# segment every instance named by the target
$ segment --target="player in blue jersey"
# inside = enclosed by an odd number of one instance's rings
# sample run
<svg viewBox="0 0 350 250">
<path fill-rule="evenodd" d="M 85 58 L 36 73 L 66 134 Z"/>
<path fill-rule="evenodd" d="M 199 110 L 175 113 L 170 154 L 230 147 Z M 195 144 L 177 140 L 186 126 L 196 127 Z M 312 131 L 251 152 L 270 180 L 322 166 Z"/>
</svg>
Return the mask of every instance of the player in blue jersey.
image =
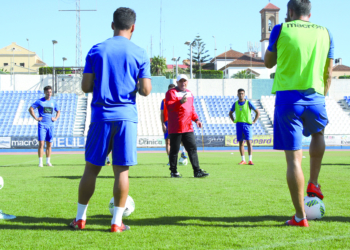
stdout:
<svg viewBox="0 0 350 250">
<path fill-rule="evenodd" d="M 238 89 L 237 94 L 239 100 L 233 104 L 229 114 L 230 119 L 236 124 L 236 128 L 237 140 L 239 143 L 241 157 L 242 159 L 239 165 L 244 165 L 246 164 L 244 152 L 244 141 L 246 141 L 248 148 L 249 160 L 248 165 L 254 165 L 252 159 L 252 144 L 253 136 L 252 125 L 256 123 L 260 115 L 259 110 L 255 107 L 253 103 L 245 99 L 245 89 Z M 256 113 L 254 121 L 252 121 L 251 110 L 252 110 Z M 233 113 L 235 113 L 236 118 L 233 117 Z"/>
<path fill-rule="evenodd" d="M 309 150 L 310 158 L 310 177 L 307 189 L 308 196 L 316 196 L 323 200 L 323 195 L 318 182 L 318 178 L 325 149 L 324 133 L 328 120 L 325 104 L 325 99 L 331 84 L 334 53 L 334 44 L 332 35 L 325 27 L 309 22 L 311 15 L 311 2 L 307 0 L 289 0 L 286 24 L 276 25 L 271 32 L 269 44 L 264 60 L 267 68 L 273 68 L 277 63 L 277 67 L 272 92 L 276 95 L 274 121 L 274 150 L 284 150 L 287 163 L 287 180 L 292 200 L 296 213 L 286 224 L 292 226 L 309 227 L 304 208 L 304 177 L 301 165 L 302 159 L 302 136 L 312 136 Z"/>
<path fill-rule="evenodd" d="M 43 151 L 45 142 L 46 140 L 46 162 L 47 166 L 53 167 L 50 161 L 50 159 L 52 148 L 52 144 L 54 132 L 54 122 L 58 119 L 60 115 L 60 111 L 58 106 L 56 102 L 51 98 L 52 94 L 52 90 L 51 86 L 45 86 L 44 91 L 45 97 L 39 99 L 34 103 L 33 103 L 29 109 L 29 112 L 34 119 L 38 122 L 38 137 L 39 145 L 38 149 L 39 163 L 39 167 L 43 167 Z M 36 117 L 34 110 L 34 109 L 38 108 L 39 116 L 40 117 Z M 54 112 L 56 112 L 56 116 L 54 118 Z"/>
<path fill-rule="evenodd" d="M 111 232 L 122 232 L 130 228 L 122 223 L 122 218 L 129 189 L 129 181 L 128 177 L 129 167 L 137 164 L 137 130 L 138 116 L 136 104 L 136 92 L 143 96 L 149 95 L 152 88 L 151 84 L 150 61 L 145 50 L 139 47 L 130 41 L 135 28 L 136 14 L 131 8 L 119 8 L 114 12 L 112 26 L 114 36 L 92 47 L 87 56 L 82 82 L 82 90 L 86 93 L 94 93 L 91 105 L 91 121 L 86 142 L 85 155 L 86 164 L 84 173 L 80 181 L 77 214 L 70 226 L 75 229 L 81 229 L 85 227 L 88 203 L 94 192 L 96 179 L 105 162 L 107 155 L 112 151 L 112 162 L 115 179 L 113 192 L 114 196 L 114 210 L 111 225 Z"/>
</svg>

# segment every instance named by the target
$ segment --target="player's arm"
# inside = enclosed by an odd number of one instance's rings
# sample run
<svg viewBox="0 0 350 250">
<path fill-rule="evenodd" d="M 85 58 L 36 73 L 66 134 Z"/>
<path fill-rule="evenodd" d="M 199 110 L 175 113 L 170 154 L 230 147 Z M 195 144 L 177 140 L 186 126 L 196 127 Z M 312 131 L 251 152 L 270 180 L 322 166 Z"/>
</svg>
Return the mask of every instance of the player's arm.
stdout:
<svg viewBox="0 0 350 250">
<path fill-rule="evenodd" d="M 30 107 L 28 111 L 29 111 L 30 115 L 37 121 L 38 121 L 38 122 L 42 120 L 42 117 L 37 118 L 35 115 L 34 108 L 32 107 Z"/>
<path fill-rule="evenodd" d="M 95 75 L 92 73 L 84 73 L 83 76 L 81 86 L 83 92 L 86 93 L 91 93 L 93 92 L 94 82 Z"/>
<path fill-rule="evenodd" d="M 139 78 L 138 89 L 139 94 L 143 96 L 148 96 L 151 92 L 152 88 L 151 79 L 147 78 Z"/>
<path fill-rule="evenodd" d="M 274 67 L 277 63 L 277 53 L 273 52 L 267 50 L 265 55 L 264 62 L 266 67 L 270 69 Z"/>
<path fill-rule="evenodd" d="M 168 91 L 166 94 L 166 105 L 168 110 L 173 111 L 177 111 L 180 107 L 182 103 L 181 102 L 182 99 L 179 101 L 174 91 Z"/>
<path fill-rule="evenodd" d="M 229 112 L 229 116 L 232 121 L 233 123 L 234 121 L 233 113 L 235 112 L 231 111 Z"/>
<path fill-rule="evenodd" d="M 195 110 L 193 103 L 192 105 L 192 118 L 191 116 L 192 122 L 193 120 L 196 124 L 198 128 L 202 128 L 202 124 L 200 120 L 199 121 L 199 117 Z"/>
<path fill-rule="evenodd" d="M 273 29 L 270 35 L 269 44 L 269 45 L 266 51 L 264 59 L 265 66 L 270 69 L 274 67 L 277 63 L 277 43 L 282 27 L 282 25 L 278 24 Z"/>
<path fill-rule="evenodd" d="M 164 121 L 164 108 L 163 110 L 159 110 L 161 111 L 160 114 L 160 118 L 162 126 L 163 133 L 166 133 L 167 129 L 165 124 Z"/>
<path fill-rule="evenodd" d="M 332 79 L 333 65 L 333 59 L 329 58 L 327 58 L 326 64 L 324 72 L 324 95 L 326 96 L 330 88 Z"/>
<path fill-rule="evenodd" d="M 56 117 L 52 118 L 53 123 L 55 121 L 57 121 L 57 120 L 60 116 L 60 111 L 57 111 L 56 113 Z"/>
<path fill-rule="evenodd" d="M 254 118 L 253 124 L 255 124 L 258 119 L 260 115 L 260 111 L 258 109 L 254 109 L 256 110 L 252 110 L 254 111 L 256 115 L 255 116 L 255 120 Z"/>
</svg>

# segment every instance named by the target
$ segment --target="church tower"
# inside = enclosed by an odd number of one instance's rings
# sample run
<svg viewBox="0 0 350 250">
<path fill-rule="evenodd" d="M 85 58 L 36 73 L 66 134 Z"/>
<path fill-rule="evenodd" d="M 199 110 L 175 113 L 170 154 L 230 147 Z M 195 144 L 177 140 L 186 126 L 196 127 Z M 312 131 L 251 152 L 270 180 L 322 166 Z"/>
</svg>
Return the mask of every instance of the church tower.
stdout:
<svg viewBox="0 0 350 250">
<path fill-rule="evenodd" d="M 265 53 L 269 43 L 270 34 L 274 26 L 279 23 L 279 14 L 280 8 L 270 3 L 267 5 L 260 11 L 261 15 L 261 57 L 263 61 L 264 59 Z"/>
</svg>

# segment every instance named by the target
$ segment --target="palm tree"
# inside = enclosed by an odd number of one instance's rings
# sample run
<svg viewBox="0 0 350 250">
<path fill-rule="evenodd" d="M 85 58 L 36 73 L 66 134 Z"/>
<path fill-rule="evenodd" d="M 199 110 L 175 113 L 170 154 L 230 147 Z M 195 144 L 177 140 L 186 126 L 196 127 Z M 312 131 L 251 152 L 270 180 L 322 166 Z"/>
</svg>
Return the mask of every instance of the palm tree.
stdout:
<svg viewBox="0 0 350 250">
<path fill-rule="evenodd" d="M 160 56 L 155 56 L 157 57 L 153 57 L 151 63 L 151 75 L 154 76 L 160 76 L 164 75 L 167 68 L 166 62 L 165 58 L 164 58 Z"/>
<path fill-rule="evenodd" d="M 240 71 L 233 75 L 231 78 L 240 79 L 255 79 L 255 75 L 253 73 L 252 75 L 250 71 L 247 72 L 247 70 L 243 70 L 241 71 Z"/>
</svg>

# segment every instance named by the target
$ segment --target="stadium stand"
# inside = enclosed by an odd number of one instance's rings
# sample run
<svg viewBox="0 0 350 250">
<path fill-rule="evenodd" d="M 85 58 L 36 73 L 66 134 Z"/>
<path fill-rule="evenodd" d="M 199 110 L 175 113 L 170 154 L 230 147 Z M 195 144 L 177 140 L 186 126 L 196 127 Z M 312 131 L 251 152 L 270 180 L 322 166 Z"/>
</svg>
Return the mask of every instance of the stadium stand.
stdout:
<svg viewBox="0 0 350 250">
<path fill-rule="evenodd" d="M 238 97 L 230 96 L 200 96 L 194 98 L 194 107 L 203 124 L 203 135 L 228 135 L 236 133 L 236 128 L 228 116 L 228 114 L 234 102 L 237 101 Z M 153 93 L 147 98 L 137 95 L 137 104 L 139 120 L 138 127 L 138 135 L 157 135 L 159 136 L 163 134 L 160 121 L 160 108 L 161 102 L 165 97 L 165 93 Z M 259 118 L 256 124 L 253 125 L 253 134 L 258 135 L 265 135 L 267 133 Z M 197 128 L 195 124 L 194 125 L 195 135 L 201 135 L 201 130 Z M 255 113 L 252 111 L 252 118 L 255 119 Z"/>
<path fill-rule="evenodd" d="M 325 135 L 342 135 L 350 133 L 350 118 L 348 113 L 344 111 L 340 105 L 333 99 L 327 96 L 326 97 L 326 107 L 329 123 L 325 130 Z M 274 110 L 275 96 L 261 96 L 261 103 L 273 124 L 274 120 Z M 349 104 L 350 100 L 345 99 Z"/>
<path fill-rule="evenodd" d="M 43 97 L 43 92 L 39 91 L 0 91 L 0 136 L 19 136 L 23 137 L 30 136 L 37 136 L 37 123 L 30 115 L 28 111 L 29 107 L 38 99 Z M 60 108 L 61 112 L 61 117 L 55 124 L 55 136 L 73 136 L 73 130 L 76 114 L 78 96 L 75 94 L 59 94 L 54 97 Z M 37 117 L 39 111 L 35 110 Z"/>
</svg>

